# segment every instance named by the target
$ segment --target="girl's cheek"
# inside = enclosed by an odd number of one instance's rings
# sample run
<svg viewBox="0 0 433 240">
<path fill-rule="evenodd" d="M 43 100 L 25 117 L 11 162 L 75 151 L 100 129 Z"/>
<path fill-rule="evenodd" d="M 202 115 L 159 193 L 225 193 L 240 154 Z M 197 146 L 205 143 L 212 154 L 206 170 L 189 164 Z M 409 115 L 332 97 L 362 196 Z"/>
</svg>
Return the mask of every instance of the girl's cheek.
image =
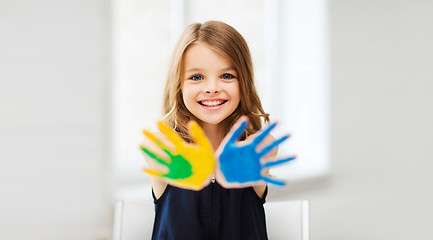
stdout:
<svg viewBox="0 0 433 240">
<path fill-rule="evenodd" d="M 226 83 L 227 85 L 226 86 L 227 88 L 232 90 L 233 91 L 238 92 L 239 90 L 239 84 L 236 80 L 235 82 L 227 83 Z"/>
<path fill-rule="evenodd" d="M 182 89 L 182 92 L 185 98 L 186 97 L 193 97 L 199 90 L 198 86 L 195 84 L 190 84 L 186 83 L 186 85 L 185 83 Z"/>
<path fill-rule="evenodd" d="M 187 91 L 192 92 L 190 93 L 195 93 L 200 91 L 202 88 L 203 87 L 202 84 L 196 83 L 194 84 L 190 84 L 185 87 L 187 87 Z"/>
</svg>

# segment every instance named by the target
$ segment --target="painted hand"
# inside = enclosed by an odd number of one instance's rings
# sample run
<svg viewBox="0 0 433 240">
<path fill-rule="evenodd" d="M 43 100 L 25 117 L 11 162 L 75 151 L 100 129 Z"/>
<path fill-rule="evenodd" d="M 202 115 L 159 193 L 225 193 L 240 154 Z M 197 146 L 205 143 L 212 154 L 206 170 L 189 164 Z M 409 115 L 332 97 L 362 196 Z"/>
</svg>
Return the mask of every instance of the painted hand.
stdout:
<svg viewBox="0 0 433 240">
<path fill-rule="evenodd" d="M 261 159 L 267 154 L 288 138 L 288 136 L 284 136 L 268 145 L 258 152 L 256 147 L 267 137 L 269 133 L 276 125 L 274 122 L 260 133 L 254 137 L 252 141 L 241 143 L 236 142 L 244 131 L 247 125 L 247 121 L 242 119 L 240 125 L 229 133 L 221 145 L 223 148 L 218 150 L 219 168 L 228 185 L 239 186 L 243 186 L 260 183 L 264 182 L 280 186 L 285 186 L 286 182 L 273 179 L 262 173 L 267 169 L 273 166 L 283 164 L 296 158 L 293 156 L 282 159 L 269 161 L 265 163 L 262 163 Z"/>
<path fill-rule="evenodd" d="M 144 146 L 140 146 L 143 152 L 158 163 L 166 167 L 168 171 L 164 172 L 152 169 L 142 169 L 147 173 L 155 177 L 163 179 L 172 184 L 186 189 L 199 190 L 205 186 L 210 179 L 210 177 L 215 168 L 216 162 L 211 145 L 200 126 L 192 120 L 189 125 L 189 132 L 194 143 L 187 143 L 172 129 L 161 121 L 157 123 L 160 130 L 174 146 L 174 150 L 166 146 L 163 141 L 151 133 L 145 130 L 143 132 L 148 138 L 167 154 L 167 157 L 156 154 Z"/>
</svg>

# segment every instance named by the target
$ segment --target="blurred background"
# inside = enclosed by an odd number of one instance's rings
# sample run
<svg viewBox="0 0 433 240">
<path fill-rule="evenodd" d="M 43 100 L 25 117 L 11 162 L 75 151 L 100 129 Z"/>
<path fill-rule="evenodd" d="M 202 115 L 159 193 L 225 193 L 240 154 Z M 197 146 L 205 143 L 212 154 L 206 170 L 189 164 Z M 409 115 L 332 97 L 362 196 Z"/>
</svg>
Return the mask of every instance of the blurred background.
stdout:
<svg viewBox="0 0 433 240">
<path fill-rule="evenodd" d="M 111 239 L 113 207 L 118 199 L 150 200 L 151 195 L 148 178 L 140 172 L 144 164 L 138 149 L 143 128 L 153 129 L 160 116 L 161 98 L 169 56 L 180 32 L 190 23 L 211 20 L 221 20 L 235 27 L 246 39 L 252 52 L 258 90 L 265 108 L 273 119 L 281 122 L 274 136 L 292 132 L 292 138 L 280 148 L 280 155 L 295 153 L 299 156 L 296 162 L 275 170 L 276 175 L 291 181 L 290 189 L 271 189 L 267 201 L 303 199 L 310 200 L 311 239 L 325 240 L 352 239 L 433 239 L 433 44 L 433 2 L 425 0 L 400 1 L 304 0 L 254 0 L 250 1 L 172 0 L 55 1 L 51 0 L 19 1 L 0 1 L 0 239 L 105 240 Z"/>
</svg>

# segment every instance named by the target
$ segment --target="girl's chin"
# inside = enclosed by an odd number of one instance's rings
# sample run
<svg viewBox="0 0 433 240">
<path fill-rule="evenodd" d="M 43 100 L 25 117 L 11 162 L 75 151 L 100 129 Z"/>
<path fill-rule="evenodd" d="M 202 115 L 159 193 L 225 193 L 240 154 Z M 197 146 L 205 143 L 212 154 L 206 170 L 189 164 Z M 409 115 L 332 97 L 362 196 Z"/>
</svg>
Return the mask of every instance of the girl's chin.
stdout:
<svg viewBox="0 0 433 240">
<path fill-rule="evenodd" d="M 222 121 L 223 120 L 219 121 L 215 121 L 209 120 L 200 119 L 202 124 L 209 125 L 217 125 L 221 123 Z"/>
<path fill-rule="evenodd" d="M 217 125 L 221 123 L 224 119 L 225 118 L 215 118 L 203 117 L 198 119 L 200 120 L 202 124 L 211 125 Z"/>
</svg>

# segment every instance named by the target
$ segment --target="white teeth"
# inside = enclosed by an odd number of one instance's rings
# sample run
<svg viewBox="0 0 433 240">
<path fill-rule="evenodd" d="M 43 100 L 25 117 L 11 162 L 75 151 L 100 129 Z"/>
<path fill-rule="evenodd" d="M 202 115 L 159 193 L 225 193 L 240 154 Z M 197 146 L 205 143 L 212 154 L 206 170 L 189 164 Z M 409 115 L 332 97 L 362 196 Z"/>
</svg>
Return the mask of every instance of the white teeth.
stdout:
<svg viewBox="0 0 433 240">
<path fill-rule="evenodd" d="M 201 101 L 202 104 L 207 106 L 214 107 L 212 106 L 217 106 L 223 103 L 223 101 Z"/>
</svg>

